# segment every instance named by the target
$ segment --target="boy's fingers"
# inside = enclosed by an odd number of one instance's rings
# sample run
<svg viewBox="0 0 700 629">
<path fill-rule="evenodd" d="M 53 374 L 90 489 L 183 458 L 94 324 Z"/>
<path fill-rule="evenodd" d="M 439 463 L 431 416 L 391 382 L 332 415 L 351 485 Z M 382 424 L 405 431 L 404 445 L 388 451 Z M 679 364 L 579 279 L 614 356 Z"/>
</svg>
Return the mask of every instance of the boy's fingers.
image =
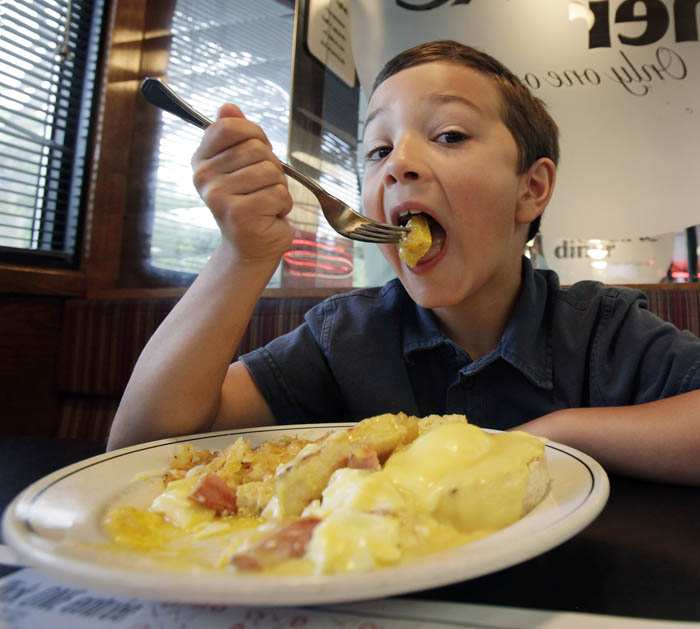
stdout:
<svg viewBox="0 0 700 629">
<path fill-rule="evenodd" d="M 208 159 L 207 167 L 213 169 L 214 172 L 223 174 L 232 173 L 246 167 L 265 162 L 269 162 L 275 165 L 281 175 L 282 169 L 278 159 L 274 156 L 268 143 L 264 141 L 264 138 L 250 138 L 239 143 L 220 152 Z"/>
<path fill-rule="evenodd" d="M 245 116 L 238 106 L 230 103 L 226 103 L 219 108 L 216 119 L 218 120 L 222 118 L 229 117 L 234 117 L 245 118 Z"/>
<path fill-rule="evenodd" d="M 272 186 L 279 185 L 286 187 L 286 181 L 284 176 L 272 161 L 267 161 L 249 165 L 236 170 L 220 181 L 221 190 L 225 190 L 227 195 L 246 195 Z"/>
<path fill-rule="evenodd" d="M 257 125 L 247 120 L 240 108 L 233 104 L 227 103 L 219 108 L 215 123 L 206 131 L 202 142 L 193 156 L 193 160 L 209 159 L 226 150 L 250 139 L 257 139 L 262 142 L 271 150 L 272 146 L 264 131 Z"/>
</svg>

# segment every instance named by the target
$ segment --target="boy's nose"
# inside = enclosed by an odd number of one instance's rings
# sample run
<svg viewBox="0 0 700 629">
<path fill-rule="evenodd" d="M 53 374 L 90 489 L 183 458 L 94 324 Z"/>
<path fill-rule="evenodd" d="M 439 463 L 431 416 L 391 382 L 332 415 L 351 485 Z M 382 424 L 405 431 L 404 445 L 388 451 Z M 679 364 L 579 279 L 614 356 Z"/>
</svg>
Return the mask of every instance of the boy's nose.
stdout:
<svg viewBox="0 0 700 629">
<path fill-rule="evenodd" d="M 416 155 L 408 152 L 405 147 L 396 146 L 390 155 L 385 174 L 385 181 L 386 185 L 391 185 L 395 183 L 407 183 L 414 182 L 420 179 L 424 176 L 424 167 Z"/>
<path fill-rule="evenodd" d="M 415 181 L 419 179 L 420 177 L 419 173 L 414 170 L 406 169 L 404 170 L 395 170 L 387 173 L 385 178 L 387 184 L 392 184 L 398 182 L 404 182 Z"/>
</svg>

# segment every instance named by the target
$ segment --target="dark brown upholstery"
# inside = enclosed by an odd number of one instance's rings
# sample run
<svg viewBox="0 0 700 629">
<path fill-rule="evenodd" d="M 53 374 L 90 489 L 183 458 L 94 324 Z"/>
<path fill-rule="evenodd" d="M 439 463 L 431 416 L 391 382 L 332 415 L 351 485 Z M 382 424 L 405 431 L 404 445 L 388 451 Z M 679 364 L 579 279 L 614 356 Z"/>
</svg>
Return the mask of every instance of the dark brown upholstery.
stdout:
<svg viewBox="0 0 700 629">
<path fill-rule="evenodd" d="M 176 302 L 175 298 L 114 300 L 86 299 L 67 301 L 59 361 L 58 389 L 61 402 L 61 414 L 58 436 L 101 440 L 106 438 L 120 398 L 139 354 L 152 334 Z M 237 354 L 245 353 L 298 326 L 309 308 L 321 301 L 322 297 L 278 298 L 265 297 L 259 301 Z M 687 329 L 700 337 L 700 284 L 660 284 L 639 286 L 648 296 L 650 310 L 681 329 Z"/>
</svg>

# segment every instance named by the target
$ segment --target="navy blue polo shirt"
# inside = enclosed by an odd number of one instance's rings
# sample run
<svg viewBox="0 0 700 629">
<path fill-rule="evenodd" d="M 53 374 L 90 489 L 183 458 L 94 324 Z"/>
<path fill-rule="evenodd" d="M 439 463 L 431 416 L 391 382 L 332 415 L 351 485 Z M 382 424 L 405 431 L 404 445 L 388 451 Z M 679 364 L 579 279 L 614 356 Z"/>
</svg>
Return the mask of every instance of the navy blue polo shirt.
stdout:
<svg viewBox="0 0 700 629">
<path fill-rule="evenodd" d="M 444 334 L 432 312 L 415 304 L 397 279 L 381 288 L 359 290 L 330 298 L 308 311 L 302 326 L 241 358 L 280 423 L 302 423 L 358 420 L 381 413 L 402 411 L 417 416 L 451 413 L 465 414 L 472 424 L 504 430 L 556 410 L 573 407 L 619 406 L 648 402 L 700 388 L 700 340 L 688 331 L 682 332 L 649 312 L 643 292 L 586 281 L 562 289 L 554 271 L 534 270 L 527 259 L 523 257 L 523 283 L 514 312 L 497 348 L 475 361 Z"/>
</svg>

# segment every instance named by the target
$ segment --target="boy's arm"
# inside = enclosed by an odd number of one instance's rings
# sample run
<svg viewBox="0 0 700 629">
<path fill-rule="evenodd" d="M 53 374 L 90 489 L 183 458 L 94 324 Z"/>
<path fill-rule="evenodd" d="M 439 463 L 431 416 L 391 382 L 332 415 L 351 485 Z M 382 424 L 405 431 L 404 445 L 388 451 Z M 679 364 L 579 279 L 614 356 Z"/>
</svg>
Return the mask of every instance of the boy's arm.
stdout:
<svg viewBox="0 0 700 629">
<path fill-rule="evenodd" d="M 223 428 L 273 423 L 274 417 L 242 364 L 230 364 L 258 300 L 291 240 L 292 230 L 285 217 L 293 206 L 282 169 L 261 129 L 245 119 L 236 107 L 229 105 L 221 109 L 216 123 L 209 128 L 192 160 L 195 185 L 216 219 L 222 235 L 221 242 L 199 276 L 152 336 L 138 360 L 123 396 L 109 436 L 108 449 L 159 438 Z"/>
<path fill-rule="evenodd" d="M 664 482 L 693 485 L 700 485 L 700 389 L 668 398 L 634 406 L 579 408 L 565 409 L 540 417 L 517 428 L 574 447 L 590 455 L 612 472 Z"/>
</svg>

